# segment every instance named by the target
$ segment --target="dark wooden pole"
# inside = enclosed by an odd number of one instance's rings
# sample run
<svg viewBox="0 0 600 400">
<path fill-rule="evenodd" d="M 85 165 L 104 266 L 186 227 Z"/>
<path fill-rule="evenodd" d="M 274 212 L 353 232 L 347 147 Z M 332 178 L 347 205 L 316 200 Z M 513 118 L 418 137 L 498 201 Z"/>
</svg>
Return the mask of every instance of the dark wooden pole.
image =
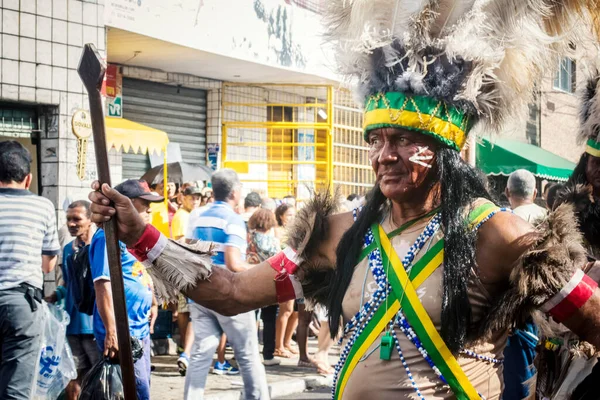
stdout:
<svg viewBox="0 0 600 400">
<path fill-rule="evenodd" d="M 133 364 L 127 312 L 124 290 L 124 283 L 122 273 L 121 257 L 117 233 L 117 222 L 115 218 L 103 224 L 106 239 L 107 253 L 109 265 L 115 319 L 119 350 L 118 354 L 122 373 L 125 400 L 137 400 L 134 369 Z M 94 45 L 86 43 L 79 63 L 78 72 L 88 92 L 98 176 L 100 183 L 111 185 L 106 139 L 105 125 L 101 94 L 101 87 L 106 69 Z"/>
</svg>

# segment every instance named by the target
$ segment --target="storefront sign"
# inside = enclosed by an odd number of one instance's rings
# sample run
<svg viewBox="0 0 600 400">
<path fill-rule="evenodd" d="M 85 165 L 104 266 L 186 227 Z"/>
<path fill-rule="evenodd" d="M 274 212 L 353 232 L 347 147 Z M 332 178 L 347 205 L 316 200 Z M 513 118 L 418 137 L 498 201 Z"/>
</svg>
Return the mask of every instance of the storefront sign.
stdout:
<svg viewBox="0 0 600 400">
<path fill-rule="evenodd" d="M 111 117 L 115 117 L 122 118 L 122 96 L 120 95 L 113 99 L 107 98 L 107 104 L 108 116 Z"/>
<path fill-rule="evenodd" d="M 105 78 L 105 93 L 106 97 L 111 98 L 115 98 L 117 94 L 117 83 L 118 67 L 113 64 L 108 64 L 106 71 Z"/>
<path fill-rule="evenodd" d="M 116 117 L 121 118 L 123 115 L 122 104 L 123 106 L 122 91 L 122 76 L 119 66 L 112 64 L 108 64 L 102 88 L 102 94 L 106 97 L 107 111 L 107 115 L 110 117 Z"/>
<path fill-rule="evenodd" d="M 207 148 L 208 152 L 208 164 L 213 170 L 217 170 L 218 166 L 218 161 L 219 145 L 217 144 L 208 144 Z"/>
<path fill-rule="evenodd" d="M 80 109 L 75 112 L 72 117 L 72 130 L 74 135 L 79 139 L 85 139 L 89 138 L 92 134 L 92 130 L 91 119 L 89 112 L 85 110 Z"/>
</svg>

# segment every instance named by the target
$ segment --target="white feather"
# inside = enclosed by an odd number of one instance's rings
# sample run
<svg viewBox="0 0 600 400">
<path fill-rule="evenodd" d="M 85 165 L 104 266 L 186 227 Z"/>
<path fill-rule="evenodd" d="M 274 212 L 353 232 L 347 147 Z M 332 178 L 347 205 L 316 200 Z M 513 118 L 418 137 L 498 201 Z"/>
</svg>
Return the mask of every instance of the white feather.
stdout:
<svg viewBox="0 0 600 400">
<path fill-rule="evenodd" d="M 487 127 L 497 131 L 507 119 L 522 115 L 530 99 L 536 82 L 551 68 L 555 68 L 557 59 L 570 51 L 569 43 L 577 39 L 582 25 L 581 9 L 588 7 L 591 0 L 355 0 L 330 0 L 326 19 L 329 30 L 328 37 L 337 43 L 337 61 L 342 73 L 356 77 L 361 82 L 367 82 L 372 72 L 371 53 L 376 49 L 383 49 L 386 67 L 394 66 L 401 61 L 409 66 L 394 81 L 397 88 L 425 90 L 423 79 L 427 72 L 427 66 L 431 59 L 426 57 L 432 47 L 440 50 L 450 60 L 461 59 L 473 64 L 462 88 L 454 95 L 455 100 L 465 100 L 472 103 Z M 402 55 L 389 45 L 398 40 L 402 46 Z"/>
</svg>

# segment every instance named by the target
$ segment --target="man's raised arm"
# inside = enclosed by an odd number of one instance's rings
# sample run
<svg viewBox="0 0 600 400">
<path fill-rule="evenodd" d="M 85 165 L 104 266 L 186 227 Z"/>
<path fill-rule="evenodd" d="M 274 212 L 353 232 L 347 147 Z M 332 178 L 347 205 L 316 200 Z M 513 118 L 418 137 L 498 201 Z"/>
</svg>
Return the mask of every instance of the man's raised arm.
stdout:
<svg viewBox="0 0 600 400">
<path fill-rule="evenodd" d="M 303 262 L 291 247 L 272 258 L 244 272 L 234 273 L 224 268 L 212 268 L 210 260 L 210 244 L 201 242 L 196 245 L 187 246 L 169 240 L 150 225 L 146 225 L 134 208 L 130 200 L 106 185 L 99 191 L 99 184 L 95 181 L 92 187 L 95 191 L 90 194 L 92 217 L 93 222 L 101 224 L 116 216 L 119 239 L 127 245 L 131 253 L 146 265 L 155 282 L 157 292 L 164 297 L 174 297 L 180 291 L 196 302 L 225 315 L 233 315 L 291 299 L 303 297 L 302 286 L 295 274 L 297 267 Z M 331 223 L 332 229 L 318 239 L 319 247 L 311 253 L 311 258 L 322 258 L 332 267 L 335 263 L 335 249 L 343 233 L 352 222 L 352 217 L 336 215 Z"/>
</svg>

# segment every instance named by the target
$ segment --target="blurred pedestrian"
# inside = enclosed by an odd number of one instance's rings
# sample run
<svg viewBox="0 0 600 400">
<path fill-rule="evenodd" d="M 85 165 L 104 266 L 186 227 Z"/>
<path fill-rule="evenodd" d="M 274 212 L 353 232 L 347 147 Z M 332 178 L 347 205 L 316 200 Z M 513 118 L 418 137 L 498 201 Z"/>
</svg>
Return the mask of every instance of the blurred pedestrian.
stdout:
<svg viewBox="0 0 600 400">
<path fill-rule="evenodd" d="M 270 198 L 264 198 L 262 202 L 261 207 L 270 211 L 274 213 L 277 207 L 277 205 L 274 199 Z"/>
<path fill-rule="evenodd" d="M 268 399 L 269 397 L 264 367 L 261 362 L 256 331 L 256 320 L 254 312 L 247 312 L 231 317 L 224 316 L 195 303 L 190 303 L 190 309 L 195 336 L 190 361 L 189 372 L 186 377 L 184 396 L 187 399 L 202 399 L 207 377 L 215 351 L 220 344 L 224 345 L 224 334 L 233 348 L 236 360 L 240 368 L 244 384 L 245 398 L 250 399 Z M 234 272 L 246 271 L 250 266 L 245 261 L 247 242 L 246 226 L 241 216 L 235 213 L 234 208 L 240 202 L 242 185 L 236 172 L 227 168 L 213 173 L 211 180 L 215 203 L 200 215 L 189 228 L 191 239 L 214 242 L 216 246 L 212 260 L 215 268 L 222 267 Z M 224 346 L 221 351 L 217 352 L 218 359 L 213 368 L 213 373 L 224 374 L 240 373 L 224 359 Z"/>
<path fill-rule="evenodd" d="M 277 226 L 275 229 L 275 236 L 279 239 L 283 246 L 285 246 L 286 232 L 286 227 L 292 222 L 295 217 L 296 213 L 295 207 L 287 203 L 283 203 L 275 209 L 275 214 L 277 222 Z"/>
<path fill-rule="evenodd" d="M 185 190 L 189 187 L 195 187 L 197 186 L 195 182 L 185 182 L 178 186 L 177 190 L 176 201 L 178 210 L 183 204 L 183 199 Z"/>
<path fill-rule="evenodd" d="M 174 240 L 178 240 L 185 236 L 187 231 L 190 214 L 193 210 L 199 208 L 201 200 L 201 189 L 195 186 L 189 186 L 183 191 L 182 206 L 178 209 L 173 218 L 171 226 L 172 237 Z"/>
<path fill-rule="evenodd" d="M 37 372 L 44 322 L 41 305 L 43 282 L 43 273 L 50 273 L 54 268 L 60 251 L 54 205 L 47 199 L 36 195 L 28 190 L 32 181 L 30 169 L 32 158 L 28 150 L 16 141 L 0 141 L 0 350 L 0 399 L 28 400 L 33 397 L 32 389 Z"/>
<path fill-rule="evenodd" d="M 190 323 L 190 313 L 187 299 L 180 293 L 176 307 L 175 312 L 179 331 L 181 352 L 177 361 L 178 369 L 181 375 L 185 377 L 189 362 L 189 357 L 194 338 L 192 325 Z M 183 191 L 182 196 L 182 204 L 173 217 L 171 232 L 174 240 L 179 240 L 185 237 L 188 227 L 191 212 L 200 206 L 202 193 L 201 189 L 193 185 L 187 185 Z"/>
<path fill-rule="evenodd" d="M 130 335 L 140 340 L 143 348 L 143 356 L 134 363 L 136 382 L 136 388 L 138 400 L 150 399 L 150 378 L 151 366 L 150 361 L 151 345 L 150 335 L 153 329 L 153 321 L 156 317 L 156 300 L 153 294 L 152 281 L 142 265 L 128 250 L 124 243 L 119 242 L 127 311 Z M 118 353 L 118 346 L 109 269 L 105 235 L 103 229 L 98 229 L 92 239 L 89 253 L 92 276 L 96 293 L 96 306 L 94 310 L 93 325 L 95 338 L 98 346 L 103 355 L 112 358 L 116 357 Z M 138 213 L 147 223 L 150 219 L 150 204 L 162 204 L 163 197 L 151 193 L 146 181 L 131 179 L 115 186 L 115 190 L 130 199 Z"/>
<path fill-rule="evenodd" d="M 546 198 L 546 203 L 547 209 L 551 211 L 555 209 L 555 201 L 557 197 L 558 194 L 565 188 L 564 184 L 557 183 L 557 184 L 552 185 L 552 187 L 547 191 Z"/>
<path fill-rule="evenodd" d="M 534 225 L 534 226 L 545 219 L 547 215 L 547 210 L 534 203 L 537 196 L 537 192 L 535 176 L 530 172 L 524 169 L 520 169 L 515 171 L 509 176 L 505 193 L 512 209 L 515 214 Z"/>
<path fill-rule="evenodd" d="M 296 198 L 292 195 L 286 195 L 282 200 L 282 204 L 287 204 L 291 206 L 295 209 L 297 204 Z"/>
<path fill-rule="evenodd" d="M 68 207 L 66 216 L 69 233 L 75 239 L 64 246 L 63 252 L 62 275 L 62 284 L 47 301 L 49 302 L 64 301 L 64 307 L 69 315 L 70 320 L 66 330 L 67 339 L 71 349 L 77 371 L 77 378 L 69 383 L 65 391 L 67 399 L 72 400 L 78 399 L 81 388 L 81 383 L 84 376 L 100 360 L 100 354 L 94 336 L 92 315 L 81 311 L 81 307 L 94 304 L 95 294 L 92 288 L 85 287 L 86 282 L 82 277 L 91 272 L 89 260 L 89 245 L 95 231 L 94 226 L 91 221 L 90 202 L 83 200 L 72 202 Z M 89 293 L 84 306 L 82 296 L 84 291 Z"/>
<path fill-rule="evenodd" d="M 248 264 L 258 264 L 277 254 L 281 250 L 280 241 L 270 233 L 277 222 L 274 215 L 271 211 L 265 209 L 259 208 L 252 215 L 248 223 L 249 234 L 247 260 Z M 261 309 L 261 318 L 263 322 L 263 363 L 266 367 L 280 364 L 280 360 L 274 357 L 276 333 L 276 319 L 279 305 L 275 304 Z"/>
<path fill-rule="evenodd" d="M 166 236 L 172 238 L 171 228 L 172 226 L 172 221 L 177 210 L 176 195 L 176 186 L 174 182 L 168 182 L 167 187 L 167 191 L 168 201 L 154 204 L 151 210 L 151 214 L 150 223 Z M 161 182 L 155 186 L 154 190 L 158 196 L 163 196 L 164 192 L 164 184 Z"/>
<path fill-rule="evenodd" d="M 553 182 L 547 182 L 542 192 L 542 198 L 545 202 L 547 199 L 548 193 L 551 188 L 557 184 Z"/>
<path fill-rule="evenodd" d="M 318 341 L 318 351 L 313 355 L 312 360 L 317 368 L 317 372 L 322 375 L 331 375 L 334 373 L 334 369 L 329 362 L 329 352 L 333 346 L 334 341 L 331 337 L 328 319 L 328 313 L 326 307 L 320 304 L 316 304 L 313 313 L 314 319 L 316 319 L 319 324 Z"/>
<path fill-rule="evenodd" d="M 255 192 L 251 192 L 244 198 L 244 212 L 241 214 L 244 221 L 247 223 L 254 212 L 260 208 L 262 203 L 262 200 L 259 194 Z"/>
<path fill-rule="evenodd" d="M 292 338 L 298 325 L 298 309 L 295 300 L 284 302 L 279 304 L 279 312 L 276 324 L 276 341 L 275 356 L 286 358 L 291 358 L 300 352 L 292 346 Z M 282 248 L 285 247 L 286 237 L 286 229 L 292 222 L 296 214 L 294 206 L 283 202 L 276 210 L 275 214 L 278 226 L 275 229 L 275 237 L 279 239 L 282 244 Z"/>
</svg>

